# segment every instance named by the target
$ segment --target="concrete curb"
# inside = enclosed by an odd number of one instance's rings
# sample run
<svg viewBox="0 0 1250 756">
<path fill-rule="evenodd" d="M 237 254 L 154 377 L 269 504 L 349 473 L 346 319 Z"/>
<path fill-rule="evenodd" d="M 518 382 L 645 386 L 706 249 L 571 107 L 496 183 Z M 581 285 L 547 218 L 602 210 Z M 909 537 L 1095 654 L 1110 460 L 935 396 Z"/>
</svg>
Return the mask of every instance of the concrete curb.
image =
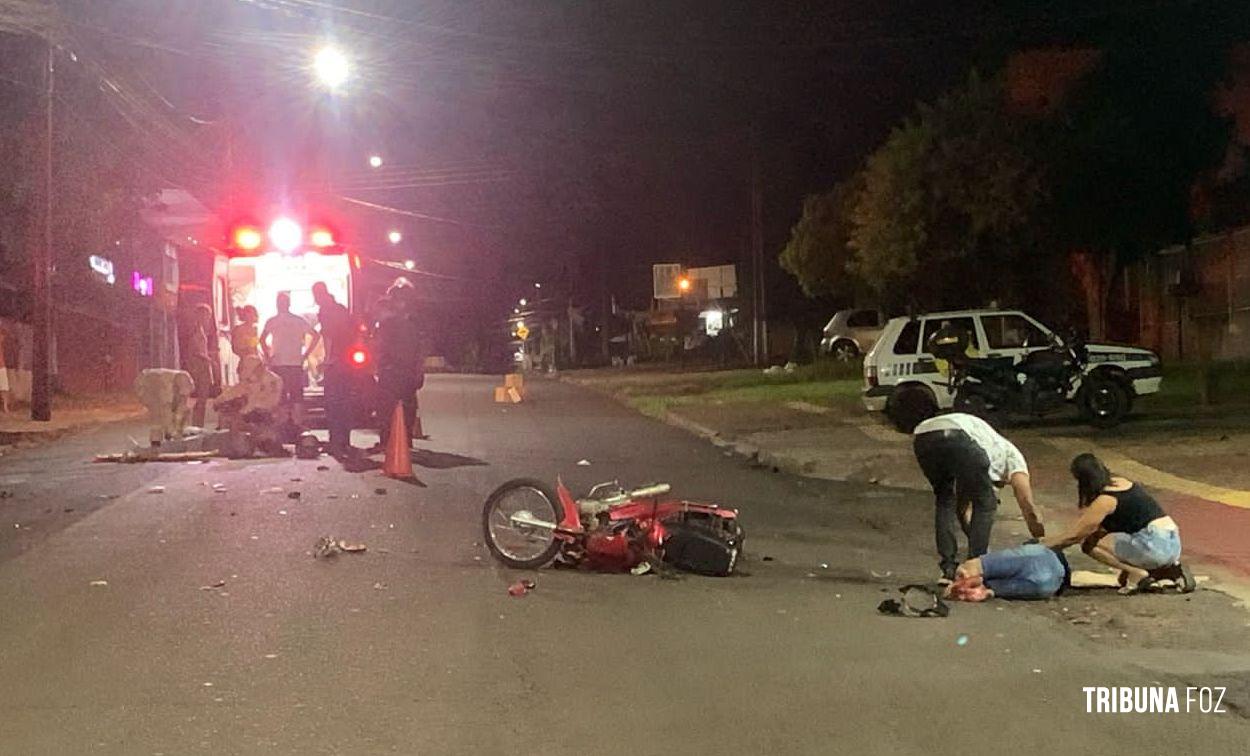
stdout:
<svg viewBox="0 0 1250 756">
<path fill-rule="evenodd" d="M 65 436 L 103 425 L 130 420 L 143 417 L 147 410 L 137 409 L 130 412 L 111 413 L 106 417 L 85 419 L 81 421 L 62 426 L 34 430 L 12 431 L 0 430 L 0 446 L 12 446 L 53 441 Z"/>
<path fill-rule="evenodd" d="M 814 466 L 809 462 L 802 462 L 790 456 L 769 451 L 753 444 L 724 437 L 720 432 L 684 417 L 670 410 L 665 410 L 660 419 L 667 424 L 685 431 L 708 441 L 718 448 L 727 450 L 742 458 L 765 467 L 771 467 L 780 472 L 801 476 L 809 474 Z"/>
</svg>

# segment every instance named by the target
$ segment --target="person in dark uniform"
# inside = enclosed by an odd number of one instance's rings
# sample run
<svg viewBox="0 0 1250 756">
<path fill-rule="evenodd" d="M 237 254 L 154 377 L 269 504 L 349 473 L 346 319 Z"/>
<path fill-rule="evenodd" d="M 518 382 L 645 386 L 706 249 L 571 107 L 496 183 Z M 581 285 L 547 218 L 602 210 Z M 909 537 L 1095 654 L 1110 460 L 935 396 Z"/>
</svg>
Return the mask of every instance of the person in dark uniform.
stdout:
<svg viewBox="0 0 1250 756">
<path fill-rule="evenodd" d="M 308 351 L 315 349 L 319 340 L 325 344 L 324 374 L 323 379 L 326 418 L 329 437 L 329 454 L 337 456 L 347 455 L 351 450 L 350 437 L 352 426 L 352 405 L 348 355 L 355 336 L 354 322 L 346 307 L 334 299 L 324 282 L 316 282 L 312 288 L 313 298 L 319 308 L 318 316 L 319 328 Z"/>
<path fill-rule="evenodd" d="M 195 427 L 204 428 L 208 401 L 220 394 L 222 385 L 216 323 L 212 309 L 208 304 L 200 303 L 186 308 L 180 314 L 182 368 L 191 375 L 194 386 L 192 396 L 194 400 L 191 423 Z"/>
<path fill-rule="evenodd" d="M 379 304 L 373 331 L 374 352 L 376 356 L 379 404 L 377 411 L 380 440 L 375 450 L 385 449 L 389 436 L 396 403 L 402 403 L 406 430 L 409 434 L 408 444 L 411 445 L 417 407 L 417 393 L 424 385 L 424 338 L 420 322 L 416 312 L 415 290 L 410 281 L 401 277 L 393 283 Z"/>
<path fill-rule="evenodd" d="M 1043 545 L 1059 550 L 1080 543 L 1083 551 L 1094 559 L 1119 571 L 1120 592 L 1126 595 L 1152 589 L 1156 580 L 1171 580 L 1180 592 L 1192 592 L 1197 586 L 1191 571 L 1181 563 L 1181 540 L 1177 524 L 1140 485 L 1122 477 L 1113 475 L 1095 455 L 1086 453 L 1073 458 L 1070 469 L 1078 485 L 1078 507 L 1081 511 L 1079 518 L 1065 533 L 1040 540 Z"/>
</svg>

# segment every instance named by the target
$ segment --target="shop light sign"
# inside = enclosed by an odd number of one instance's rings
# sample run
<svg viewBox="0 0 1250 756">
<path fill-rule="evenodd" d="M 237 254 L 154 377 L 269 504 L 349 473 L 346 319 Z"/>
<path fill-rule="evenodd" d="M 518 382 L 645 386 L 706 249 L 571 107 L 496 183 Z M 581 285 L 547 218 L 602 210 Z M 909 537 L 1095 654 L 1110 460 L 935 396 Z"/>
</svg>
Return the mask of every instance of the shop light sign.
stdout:
<svg viewBox="0 0 1250 756">
<path fill-rule="evenodd" d="M 144 276 L 138 271 L 133 271 L 131 280 L 132 284 L 132 289 L 141 296 L 150 297 L 154 295 L 154 285 L 152 276 Z"/>
<path fill-rule="evenodd" d="M 93 272 L 97 274 L 100 278 L 110 285 L 115 284 L 116 279 L 115 274 L 115 270 L 113 262 L 107 258 L 93 255 L 89 257 L 89 264 Z"/>
</svg>

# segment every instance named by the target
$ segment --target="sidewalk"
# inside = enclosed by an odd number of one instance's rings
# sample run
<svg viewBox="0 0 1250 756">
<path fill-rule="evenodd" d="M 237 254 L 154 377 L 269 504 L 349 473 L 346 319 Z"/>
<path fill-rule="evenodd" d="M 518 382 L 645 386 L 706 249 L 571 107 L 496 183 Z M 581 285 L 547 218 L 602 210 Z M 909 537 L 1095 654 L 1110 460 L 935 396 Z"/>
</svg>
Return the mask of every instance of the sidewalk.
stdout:
<svg viewBox="0 0 1250 756">
<path fill-rule="evenodd" d="M 1150 488 L 1180 524 L 1189 559 L 1244 583 L 1250 572 L 1250 418 L 1230 416 L 1184 418 L 1165 413 L 1151 414 L 1149 405 L 1142 406 L 1142 419 L 1114 431 L 1098 432 L 1084 426 L 1062 423 L 1023 425 L 1005 431 L 1029 459 L 1036 497 L 1051 528 L 1061 527 L 1076 516 L 1073 484 L 1067 468 L 1072 456 L 1085 450 L 1100 455 L 1111 467 Z M 821 479 L 858 482 L 928 492 L 928 486 L 915 462 L 909 437 L 886 425 L 883 420 L 847 403 L 842 391 L 835 391 L 825 400 L 748 397 L 744 401 L 723 390 L 699 391 L 676 398 L 643 397 L 619 391 L 600 377 L 588 382 L 572 377 L 571 381 L 609 392 L 632 405 L 750 459 L 783 472 Z M 1000 507 L 1000 518 L 1017 516 L 1013 505 Z M 672 377 L 675 384 L 689 381 L 693 376 Z M 660 384 L 660 379 L 648 375 L 645 381 Z"/>
<path fill-rule="evenodd" d="M 51 421 L 44 422 L 31 420 L 27 406 L 16 407 L 8 414 L 0 413 L 0 446 L 13 445 L 49 440 L 88 427 L 129 419 L 142 415 L 146 410 L 131 397 L 106 395 L 89 397 L 58 397 L 54 402 Z"/>
</svg>

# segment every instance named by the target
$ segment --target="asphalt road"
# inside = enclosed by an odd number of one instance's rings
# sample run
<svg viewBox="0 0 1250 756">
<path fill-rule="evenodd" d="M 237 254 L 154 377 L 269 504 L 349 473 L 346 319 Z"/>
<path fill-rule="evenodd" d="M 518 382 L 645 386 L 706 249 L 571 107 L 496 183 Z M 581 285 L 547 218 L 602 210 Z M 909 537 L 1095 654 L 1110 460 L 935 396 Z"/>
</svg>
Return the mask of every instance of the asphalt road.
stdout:
<svg viewBox="0 0 1250 756">
<path fill-rule="evenodd" d="M 947 620 L 878 617 L 874 606 L 900 583 L 932 577 L 931 504 L 917 493 L 793 478 L 760 469 L 588 392 L 559 383 L 535 382 L 531 402 L 517 406 L 492 405 L 489 379 L 439 375 L 431 380 L 422 401 L 429 441 L 416 469 L 425 488 L 389 481 L 374 471 L 348 472 L 335 463 L 293 460 L 133 466 L 88 464 L 91 453 L 116 447 L 133 428 L 111 427 L 0 458 L 0 532 L 0 754 L 307 754 L 996 753 L 1223 753 L 1243 750 L 1250 728 L 1242 714 L 1086 715 L 1082 685 L 1198 685 L 1249 668 L 1244 649 L 1204 648 L 1206 666 L 1179 650 L 1146 650 L 1087 636 L 1055 617 L 1056 606 L 958 605 Z M 519 474 L 553 480 L 558 473 L 579 490 L 601 480 L 670 481 L 679 494 L 738 506 L 748 530 L 746 576 L 719 579 L 539 572 L 536 592 L 512 599 L 504 589 L 518 574 L 496 566 L 479 542 L 480 505 L 493 486 Z M 367 544 L 368 552 L 316 561 L 310 551 L 323 534 Z M 1005 521 L 995 531 L 1000 543 L 1017 537 Z M 1180 597 L 1148 597 L 1157 607 Z"/>
</svg>

